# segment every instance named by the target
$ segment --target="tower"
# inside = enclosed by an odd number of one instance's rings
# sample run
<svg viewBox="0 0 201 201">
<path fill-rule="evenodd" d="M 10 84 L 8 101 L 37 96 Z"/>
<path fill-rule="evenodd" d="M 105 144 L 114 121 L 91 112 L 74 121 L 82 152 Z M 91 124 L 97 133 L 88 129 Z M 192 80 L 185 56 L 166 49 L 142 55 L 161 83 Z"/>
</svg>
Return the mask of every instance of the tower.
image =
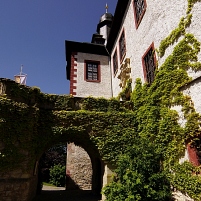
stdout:
<svg viewBox="0 0 201 201">
<path fill-rule="evenodd" d="M 105 44 L 106 46 L 107 41 L 110 31 L 112 24 L 113 19 L 113 15 L 110 13 L 108 13 L 108 7 L 106 3 L 106 13 L 102 15 L 97 26 L 97 33 L 92 35 L 92 41 L 90 42 L 100 44 Z"/>
<path fill-rule="evenodd" d="M 21 84 L 26 85 L 27 74 L 26 74 L 22 72 L 23 65 L 21 65 L 21 69 L 20 73 L 14 76 L 15 78 L 15 82 Z"/>
</svg>

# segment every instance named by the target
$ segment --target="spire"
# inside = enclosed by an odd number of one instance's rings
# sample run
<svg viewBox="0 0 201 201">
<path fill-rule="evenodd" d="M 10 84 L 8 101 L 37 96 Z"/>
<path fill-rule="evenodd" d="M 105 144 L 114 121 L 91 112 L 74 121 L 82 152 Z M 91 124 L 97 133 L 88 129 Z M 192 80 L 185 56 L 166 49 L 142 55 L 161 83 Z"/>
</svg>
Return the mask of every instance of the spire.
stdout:
<svg viewBox="0 0 201 201">
<path fill-rule="evenodd" d="M 107 2 L 105 7 L 106 9 L 106 13 L 108 13 L 108 7 Z"/>
<path fill-rule="evenodd" d="M 22 71 L 23 65 L 21 65 L 20 75 L 22 75 Z"/>
</svg>

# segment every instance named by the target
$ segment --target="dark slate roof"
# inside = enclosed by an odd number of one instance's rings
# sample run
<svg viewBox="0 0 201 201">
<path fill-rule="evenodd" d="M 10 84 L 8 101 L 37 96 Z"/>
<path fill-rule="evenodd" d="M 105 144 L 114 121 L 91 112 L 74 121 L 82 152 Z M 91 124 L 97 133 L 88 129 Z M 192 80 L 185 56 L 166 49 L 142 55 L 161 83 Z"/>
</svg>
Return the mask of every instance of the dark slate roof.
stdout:
<svg viewBox="0 0 201 201">
<path fill-rule="evenodd" d="M 70 80 L 70 76 L 71 62 L 71 56 L 72 52 L 78 52 L 94 54 L 98 55 L 102 55 L 109 56 L 109 54 L 105 46 L 100 44 L 88 43 L 79 42 L 71 41 L 67 41 L 66 39 L 65 43 L 66 57 L 67 65 L 66 67 L 67 79 Z"/>
<path fill-rule="evenodd" d="M 100 28 L 104 26 L 105 25 L 111 26 L 113 19 L 113 15 L 110 13 L 105 13 L 105 14 L 101 16 L 99 23 L 97 26 L 97 30 L 95 30 L 99 33 L 100 32 Z"/>
<path fill-rule="evenodd" d="M 100 23 L 106 20 L 111 21 L 113 20 L 113 15 L 110 13 L 106 13 L 102 15 L 99 22 Z"/>
<path fill-rule="evenodd" d="M 108 41 L 106 47 L 110 54 L 111 54 L 112 49 L 114 44 L 117 37 L 117 35 L 119 31 L 120 30 L 124 15 L 126 11 L 128 4 L 131 1 L 129 0 L 118 0 L 117 7 L 116 5 L 115 13 L 113 19 L 113 21 L 109 36 Z"/>
</svg>

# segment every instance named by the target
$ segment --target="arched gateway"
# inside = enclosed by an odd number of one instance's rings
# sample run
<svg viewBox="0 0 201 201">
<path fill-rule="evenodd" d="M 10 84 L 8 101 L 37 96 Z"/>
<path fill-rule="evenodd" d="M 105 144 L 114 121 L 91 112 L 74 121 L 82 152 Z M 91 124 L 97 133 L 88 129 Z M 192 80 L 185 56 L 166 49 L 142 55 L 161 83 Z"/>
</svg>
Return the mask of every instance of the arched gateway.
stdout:
<svg viewBox="0 0 201 201">
<path fill-rule="evenodd" d="M 42 154 L 50 147 L 58 143 L 63 142 L 73 143 L 85 149 L 91 159 L 93 172 L 92 181 L 92 189 L 94 193 L 100 193 L 102 187 L 107 183 L 110 176 L 109 170 L 105 162 L 103 162 L 104 153 L 104 148 L 100 148 L 98 144 L 98 138 L 107 130 L 112 130 L 116 123 L 115 122 L 121 123 L 123 127 L 131 127 L 133 121 L 122 121 L 123 112 L 119 112 L 123 107 L 118 101 L 114 100 L 110 102 L 105 99 L 96 100 L 92 98 L 81 99 L 70 96 L 61 96 L 44 94 L 37 88 L 32 88 L 20 85 L 10 80 L 1 78 L 0 81 L 0 194 L 1 200 L 29 201 L 35 196 L 37 186 L 38 162 Z"/>
</svg>

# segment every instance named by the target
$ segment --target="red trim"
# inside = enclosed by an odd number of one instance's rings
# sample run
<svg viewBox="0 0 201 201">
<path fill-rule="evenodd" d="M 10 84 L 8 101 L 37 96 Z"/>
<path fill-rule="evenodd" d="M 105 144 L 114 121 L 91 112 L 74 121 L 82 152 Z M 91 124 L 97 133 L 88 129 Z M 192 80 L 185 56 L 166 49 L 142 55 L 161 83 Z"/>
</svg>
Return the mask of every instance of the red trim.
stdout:
<svg viewBox="0 0 201 201">
<path fill-rule="evenodd" d="M 113 71 L 114 77 L 115 77 L 118 71 L 118 54 L 117 47 L 114 53 L 112 58 L 113 62 Z M 114 57 L 115 53 L 117 57 L 116 56 L 117 68 L 115 72 L 114 70 Z"/>
<path fill-rule="evenodd" d="M 189 142 L 187 145 L 187 149 L 189 157 L 189 161 L 195 166 L 199 166 L 200 165 L 196 151 L 196 148 L 191 146 Z"/>
<path fill-rule="evenodd" d="M 140 24 L 146 10 L 147 6 L 146 0 L 144 0 L 144 3 L 145 7 L 137 23 L 136 14 L 136 9 L 134 1 L 133 2 L 134 15 L 136 30 L 138 28 L 139 24 Z"/>
<path fill-rule="evenodd" d="M 120 36 L 119 41 L 119 51 L 120 61 L 120 65 L 122 63 L 125 57 L 126 53 L 126 37 L 125 33 L 124 28 L 123 29 Z M 120 43 L 120 39 L 122 35 L 123 33 L 124 35 L 124 40 L 125 48 L 125 52 L 122 56 L 121 54 L 120 50 L 121 52 Z"/>
<path fill-rule="evenodd" d="M 78 87 L 74 86 L 74 83 L 77 83 L 77 73 L 76 75 L 77 69 L 75 69 L 75 66 L 77 66 L 77 63 L 75 63 L 77 60 L 77 58 L 75 58 L 75 55 L 77 55 L 77 52 L 73 52 L 71 55 L 71 66 L 70 81 L 70 94 L 75 95 L 76 95 L 76 88 Z"/>
<path fill-rule="evenodd" d="M 84 80 L 88 82 L 94 82 L 98 83 L 101 82 L 101 72 L 100 65 L 100 61 L 88 60 L 84 60 Z M 93 63 L 97 63 L 98 65 L 98 79 L 96 80 L 89 80 L 86 78 L 87 68 L 86 63 L 89 63 L 87 62 Z"/>
<path fill-rule="evenodd" d="M 70 170 L 66 169 L 66 175 L 70 177 L 71 173 L 70 175 Z"/>
<path fill-rule="evenodd" d="M 144 58 L 150 50 L 152 48 L 154 52 L 154 61 L 155 67 L 157 62 L 155 51 L 154 44 L 154 42 L 152 42 L 152 43 L 146 51 L 142 57 L 142 63 L 144 78 L 145 82 L 147 82 L 147 74 L 145 65 Z"/>
</svg>

